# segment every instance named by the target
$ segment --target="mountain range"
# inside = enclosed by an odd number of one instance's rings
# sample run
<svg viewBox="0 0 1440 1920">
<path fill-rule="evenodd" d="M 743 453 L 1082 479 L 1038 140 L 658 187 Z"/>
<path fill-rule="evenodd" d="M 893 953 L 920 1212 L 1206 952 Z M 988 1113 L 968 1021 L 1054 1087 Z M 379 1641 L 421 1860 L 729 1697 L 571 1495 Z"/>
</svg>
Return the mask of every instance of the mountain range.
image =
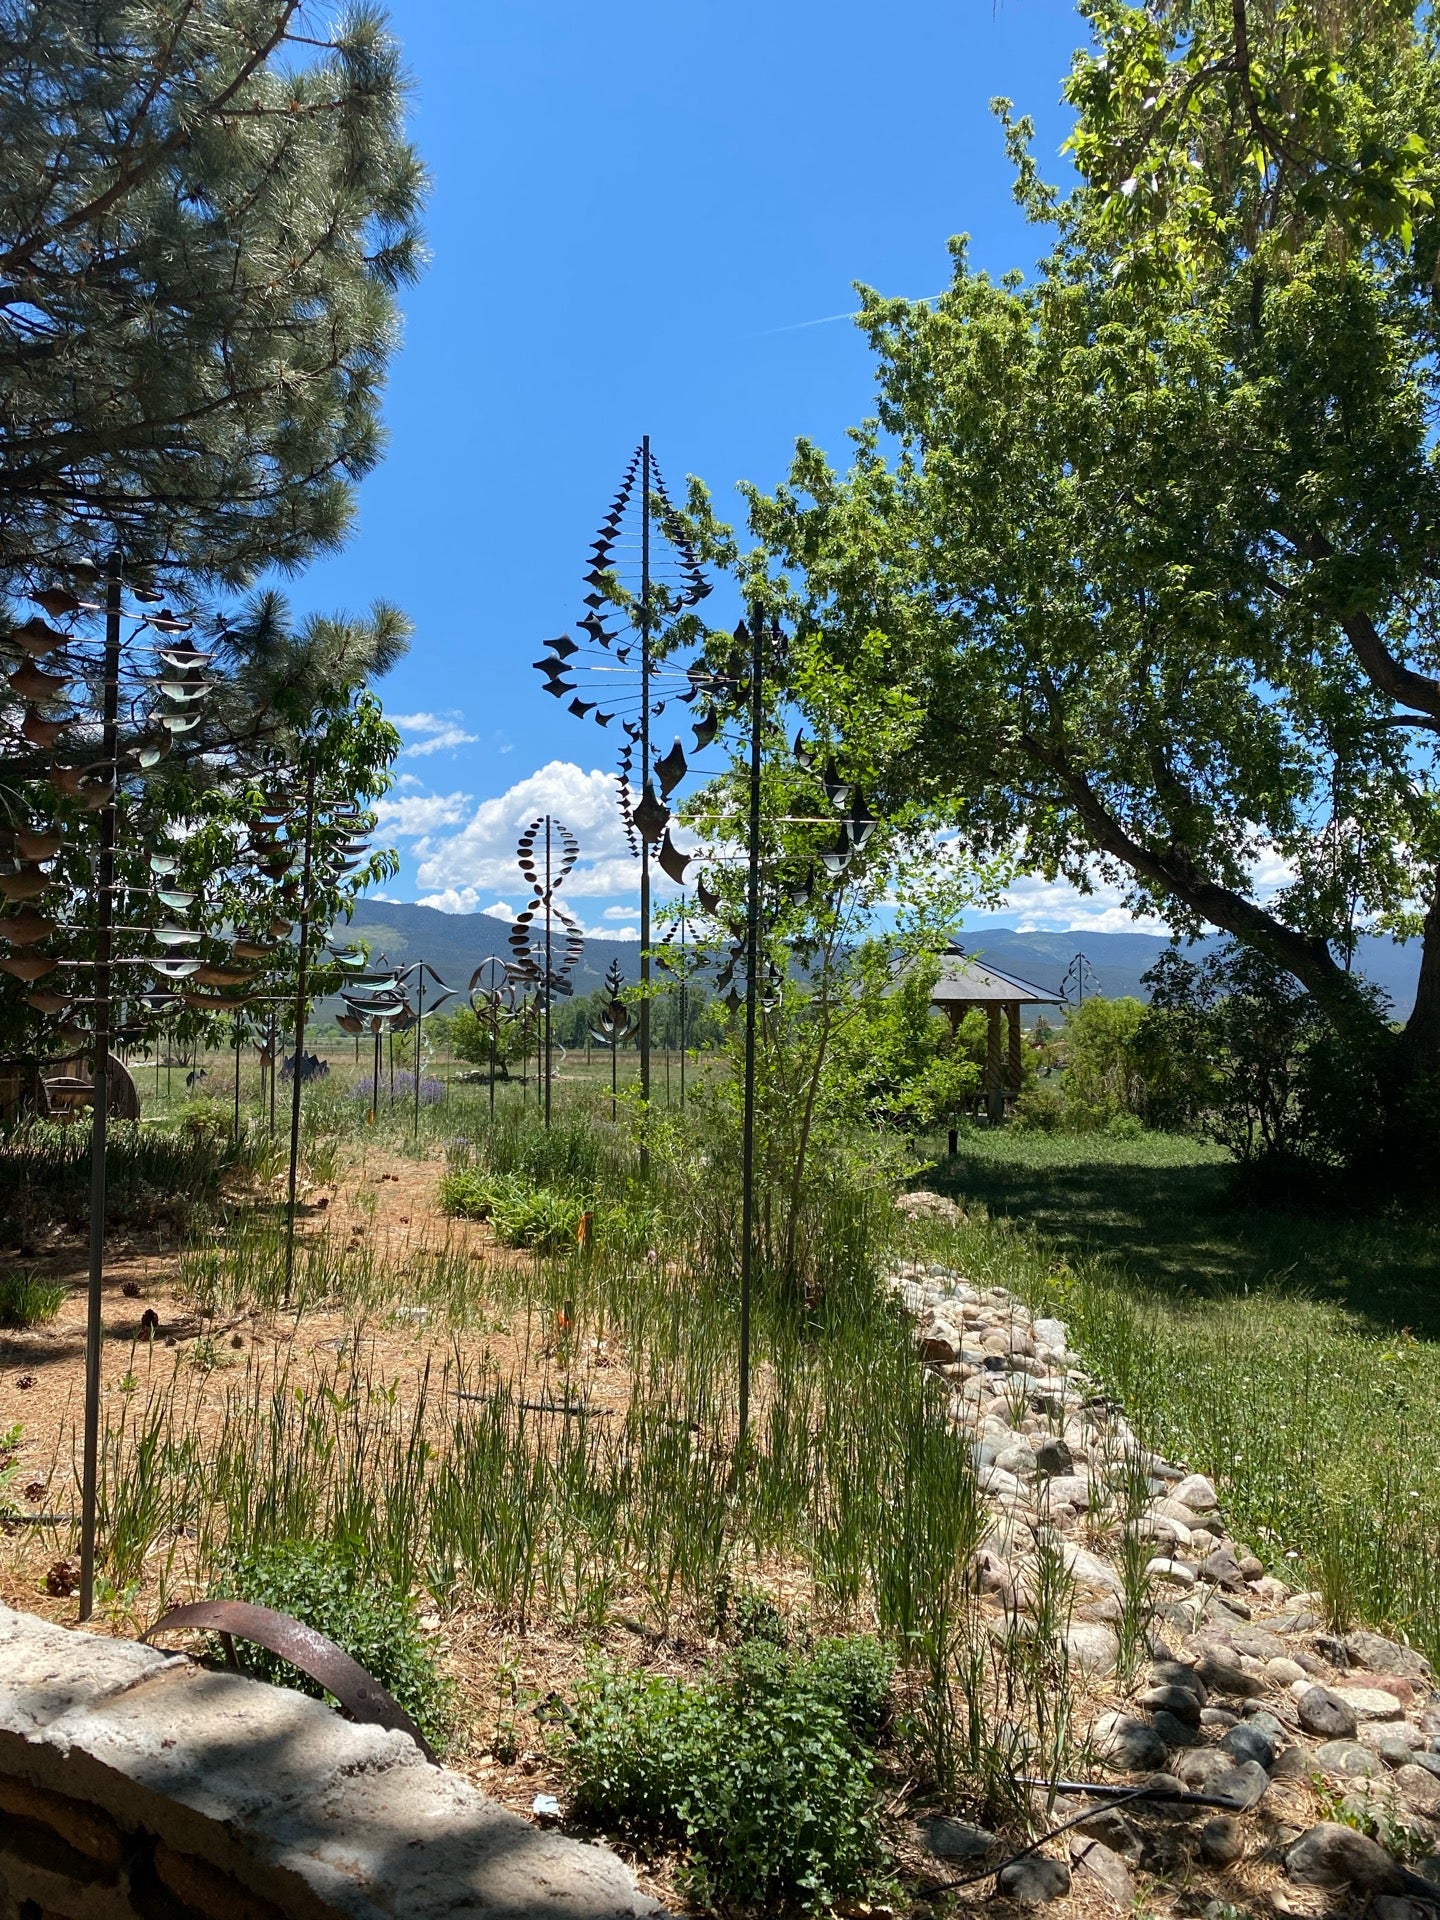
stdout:
<svg viewBox="0 0 1440 1920">
<path fill-rule="evenodd" d="M 998 919 L 970 922 L 959 937 L 967 952 L 1061 1000 L 1063 979 L 1079 955 L 1085 959 L 1086 994 L 1096 990 L 1107 997 L 1146 996 L 1141 977 L 1169 944 L 1167 936 L 1139 931 L 1097 932 L 1088 930 L 1020 931 Z M 359 901 L 349 930 L 368 942 L 372 955 L 401 965 L 423 959 L 463 995 L 474 970 L 486 956 L 508 957 L 508 922 L 483 914 L 452 914 L 416 904 L 376 899 Z M 1356 968 L 1388 993 L 1396 1017 L 1405 1018 L 1414 1002 L 1420 951 L 1379 936 L 1361 939 Z M 627 981 L 638 975 L 638 942 L 587 937 L 582 961 L 575 974 L 576 991 L 585 994 L 599 987 L 610 964 L 617 960 Z M 1195 955 L 1219 946 L 1220 936 L 1209 936 L 1188 950 Z"/>
</svg>

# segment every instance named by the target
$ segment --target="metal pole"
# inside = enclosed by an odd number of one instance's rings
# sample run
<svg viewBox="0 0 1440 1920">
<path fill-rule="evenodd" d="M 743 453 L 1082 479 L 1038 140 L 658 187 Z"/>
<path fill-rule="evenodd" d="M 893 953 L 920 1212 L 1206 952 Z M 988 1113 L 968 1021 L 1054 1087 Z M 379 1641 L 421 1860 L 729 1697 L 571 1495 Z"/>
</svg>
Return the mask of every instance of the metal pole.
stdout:
<svg viewBox="0 0 1440 1920">
<path fill-rule="evenodd" d="M 610 1038 L 610 1047 L 612 1058 L 612 1125 L 616 1122 L 618 1115 L 618 1052 L 619 1036 L 618 1031 L 612 1031 Z"/>
<path fill-rule="evenodd" d="M 683 905 L 680 911 L 681 955 L 680 1000 L 680 1043 L 679 1102 L 681 1113 L 685 1111 L 686 1093 L 686 1051 L 688 1040 L 688 985 L 686 936 L 687 932 L 687 917 Z"/>
<path fill-rule="evenodd" d="M 551 816 L 547 813 L 545 817 L 545 978 L 543 1019 L 544 1023 L 544 1106 L 545 1124 L 548 1130 L 551 1123 L 552 1023 L 552 903 Z"/>
<path fill-rule="evenodd" d="M 92 1117 L 90 1227 L 83 1435 L 80 1621 L 88 1620 L 93 1613 L 98 1489 L 98 1455 L 103 1328 L 102 1319 L 108 1125 L 108 1064 L 110 1037 L 117 797 L 114 792 L 100 815 L 97 872 L 96 962 L 94 971 L 95 1035 L 92 1071 Z M 118 786 L 118 715 L 120 658 L 121 580 L 119 556 L 110 561 L 106 598 L 101 772 L 114 786 Z"/>
<path fill-rule="evenodd" d="M 413 1139 L 418 1142 L 420 1107 L 421 1049 L 421 1038 L 423 1029 L 424 965 L 422 960 L 417 977 L 418 1006 L 415 1037 L 415 1070 Z"/>
<path fill-rule="evenodd" d="M 740 1367 L 737 1451 L 744 1454 L 749 1422 L 750 1329 L 753 1273 L 755 1089 L 755 1066 L 759 955 L 759 858 L 762 728 L 762 669 L 761 616 L 758 608 L 751 609 L 751 729 L 749 789 L 744 1082 L 742 1176 Z"/>
<path fill-rule="evenodd" d="M 641 843 L 640 920 L 640 996 L 639 1019 L 640 1086 L 642 1109 L 639 1161 L 642 1178 L 649 1172 L 649 1153 L 646 1135 L 650 1094 L 650 961 L 651 917 L 649 844 L 642 834 Z M 651 613 L 650 548 L 650 444 L 648 434 L 642 438 L 642 491 L 641 678 L 642 682 L 640 759 L 642 772 L 642 798 L 651 776 L 650 743 Z"/>
<path fill-rule="evenodd" d="M 490 1044 L 489 1052 L 490 1062 L 489 1109 L 492 1123 L 494 1118 L 495 1106 L 495 1082 L 497 1066 L 497 1050 L 499 1011 L 498 997 L 490 1007 L 489 1016 Z"/>
<path fill-rule="evenodd" d="M 373 1126 L 376 1122 L 378 1107 L 378 1088 L 382 1067 L 382 1036 L 381 1029 L 377 1024 L 374 1028 L 374 1052 L 372 1082 L 372 1098 L 369 1119 L 369 1123 Z"/>
<path fill-rule="evenodd" d="M 233 1018 L 234 1062 L 233 1115 L 232 1134 L 233 1143 L 238 1144 L 240 1117 L 241 1041 L 241 1027 L 238 1015 Z"/>
<path fill-rule="evenodd" d="M 299 1147 L 301 1120 L 308 956 L 311 876 L 316 784 L 316 763 L 312 747 L 306 782 L 306 803 L 300 910 L 288 1180 L 284 1301 L 288 1307 L 292 1289 Z"/>
</svg>

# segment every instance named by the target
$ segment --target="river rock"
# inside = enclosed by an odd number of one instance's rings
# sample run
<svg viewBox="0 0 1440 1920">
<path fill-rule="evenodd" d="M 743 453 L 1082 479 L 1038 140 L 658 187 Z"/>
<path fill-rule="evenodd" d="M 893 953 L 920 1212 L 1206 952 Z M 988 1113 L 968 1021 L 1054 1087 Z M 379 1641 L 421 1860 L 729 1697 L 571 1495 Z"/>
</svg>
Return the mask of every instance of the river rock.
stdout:
<svg viewBox="0 0 1440 1920">
<path fill-rule="evenodd" d="M 1104 1592 L 1121 1592 L 1121 1583 L 1114 1570 L 1096 1555 L 1070 1542 L 1064 1542 L 1061 1550 L 1065 1568 L 1076 1585 Z M 1051 1481 L 1052 1490 L 1057 1483 Z"/>
<path fill-rule="evenodd" d="M 1100 1623 L 1078 1623 L 1070 1627 L 1065 1636 L 1065 1644 L 1070 1665 L 1079 1675 L 1101 1679 L 1114 1671 L 1119 1659 L 1120 1645 L 1118 1637 L 1110 1626 Z"/>
<path fill-rule="evenodd" d="M 1412 1648 L 1361 1628 L 1345 1635 L 1346 1647 L 1356 1665 L 1373 1674 L 1387 1673 L 1400 1675 L 1421 1683 L 1427 1682 L 1430 1677 L 1429 1663 Z"/>
<path fill-rule="evenodd" d="M 1017 1441 L 997 1452 L 993 1463 L 995 1468 L 1021 1478 L 1029 1478 L 1036 1471 L 1036 1457 L 1028 1442 Z"/>
<path fill-rule="evenodd" d="M 1309 1685 L 1297 1698 L 1297 1711 L 1301 1726 L 1306 1731 L 1325 1740 L 1352 1740 L 1356 1732 L 1357 1720 L 1352 1706 L 1336 1692 L 1318 1685 Z"/>
<path fill-rule="evenodd" d="M 1175 1775 L 1187 1790 L 1209 1794 L 1213 1781 L 1232 1771 L 1234 1763 L 1231 1756 L 1216 1748 L 1200 1747 L 1179 1754 L 1174 1764 Z"/>
<path fill-rule="evenodd" d="M 1394 1774 L 1395 1785 L 1406 1805 L 1412 1810 L 1429 1818 L 1440 1816 L 1440 1778 L 1420 1765 L 1411 1762 L 1400 1767 Z"/>
<path fill-rule="evenodd" d="M 1147 1578 L 1160 1580 L 1183 1589 L 1192 1588 L 1196 1582 L 1195 1570 L 1174 1558 L 1156 1557 L 1147 1562 L 1145 1573 Z"/>
<path fill-rule="evenodd" d="M 981 1827 L 946 1815 L 934 1815 L 917 1822 L 917 1835 L 928 1853 L 943 1859 L 964 1860 L 979 1858 L 989 1852 L 997 1843 L 996 1835 Z"/>
<path fill-rule="evenodd" d="M 1220 1799 L 1239 1812 L 1257 1805 L 1268 1789 L 1270 1782 L 1266 1769 L 1253 1761 L 1244 1761 L 1213 1777 L 1206 1790 L 1210 1796 Z"/>
<path fill-rule="evenodd" d="M 1212 1482 L 1204 1475 L 1192 1474 L 1187 1476 L 1172 1487 L 1170 1497 L 1188 1507 L 1197 1514 L 1211 1512 L 1219 1505 L 1218 1498 Z"/>
<path fill-rule="evenodd" d="M 1199 1564 L 1198 1572 L 1202 1577 L 1231 1591 L 1240 1592 L 1245 1589 L 1247 1576 L 1234 1556 L 1222 1547 L 1207 1555 Z"/>
<path fill-rule="evenodd" d="M 1314 1763 L 1325 1773 L 1347 1777 L 1372 1777 L 1380 1775 L 1384 1770 L 1383 1763 L 1375 1753 L 1353 1740 L 1336 1739 L 1326 1742 L 1317 1748 L 1314 1755 Z"/>
<path fill-rule="evenodd" d="M 1060 1899 L 1069 1893 L 1071 1885 L 1070 1868 L 1066 1862 L 1035 1855 L 1011 1862 L 1002 1868 L 997 1878 L 997 1892 L 1001 1897 L 1012 1899 L 1022 1906 L 1038 1906 Z"/>
<path fill-rule="evenodd" d="M 1268 1660 L 1266 1664 L 1267 1676 L 1278 1685 L 1288 1687 L 1298 1683 L 1304 1685 L 1309 1684 L 1309 1677 L 1300 1663 L 1288 1655 L 1281 1655 Z"/>
<path fill-rule="evenodd" d="M 1403 1718 L 1403 1706 L 1394 1693 L 1384 1688 L 1344 1684 L 1334 1690 L 1336 1696 L 1350 1709 L 1356 1721 L 1393 1721 Z"/>
<path fill-rule="evenodd" d="M 1162 1708 L 1151 1713 L 1151 1723 L 1155 1731 L 1164 1742 L 1168 1750 L 1175 1751 L 1189 1748 L 1200 1744 L 1200 1735 L 1193 1727 Z"/>
<path fill-rule="evenodd" d="M 1162 1737 L 1149 1722 L 1127 1714 L 1112 1712 L 1101 1715 L 1092 1728 L 1091 1737 L 1098 1753 L 1111 1765 L 1131 1771 L 1163 1768 L 1167 1758 L 1167 1750 Z"/>
<path fill-rule="evenodd" d="M 1092 1837 L 1083 1837 L 1073 1841 L 1071 1847 L 1072 1864 L 1084 1880 L 1088 1879 L 1098 1885 L 1122 1911 L 1129 1913 L 1135 1904 L 1135 1886 L 1125 1861 L 1103 1841 Z"/>
<path fill-rule="evenodd" d="M 1285 1870 L 1290 1880 L 1299 1885 L 1323 1887 L 1351 1886 L 1362 1892 L 1394 1894 L 1403 1891 L 1405 1876 L 1384 1847 L 1352 1827 L 1324 1821 L 1312 1827 L 1293 1844 L 1285 1855 Z"/>
<path fill-rule="evenodd" d="M 1243 1669 L 1233 1648 L 1218 1642 L 1203 1644 L 1195 1660 L 1196 1670 L 1209 1689 L 1233 1697 L 1252 1698 L 1263 1692 L 1263 1681 Z"/>
<path fill-rule="evenodd" d="M 1136 1694 L 1133 1705 L 1150 1712 L 1164 1711 L 1192 1727 L 1199 1726 L 1202 1709 L 1199 1696 L 1187 1687 L 1171 1684 L 1152 1686 Z"/>
<path fill-rule="evenodd" d="M 1035 1448 L 1035 1459 L 1038 1472 L 1048 1477 L 1065 1476 L 1070 1474 L 1074 1465 L 1074 1458 L 1072 1449 L 1063 1438 L 1051 1437 Z"/>
<path fill-rule="evenodd" d="M 1148 1679 L 1152 1686 L 1177 1687 L 1191 1692 L 1202 1707 L 1207 1699 L 1207 1687 L 1195 1667 L 1187 1662 L 1162 1658 L 1152 1663 L 1148 1671 Z"/>
<path fill-rule="evenodd" d="M 1204 1822 L 1198 1835 L 1198 1846 L 1201 1859 L 1210 1866 L 1225 1868 L 1231 1866 L 1243 1856 L 1245 1847 L 1242 1823 L 1232 1814 L 1216 1814 Z"/>
<path fill-rule="evenodd" d="M 1109 1849 L 1131 1863 L 1139 1863 L 1143 1850 L 1140 1834 L 1114 1806 L 1104 1805 L 1096 1808 L 1076 1824 L 1076 1832 L 1104 1842 Z"/>
<path fill-rule="evenodd" d="M 1268 1772 L 1275 1760 L 1275 1744 L 1262 1730 L 1246 1721 L 1227 1731 L 1220 1743 L 1221 1749 L 1231 1754 L 1237 1762 L 1255 1762 Z"/>
</svg>

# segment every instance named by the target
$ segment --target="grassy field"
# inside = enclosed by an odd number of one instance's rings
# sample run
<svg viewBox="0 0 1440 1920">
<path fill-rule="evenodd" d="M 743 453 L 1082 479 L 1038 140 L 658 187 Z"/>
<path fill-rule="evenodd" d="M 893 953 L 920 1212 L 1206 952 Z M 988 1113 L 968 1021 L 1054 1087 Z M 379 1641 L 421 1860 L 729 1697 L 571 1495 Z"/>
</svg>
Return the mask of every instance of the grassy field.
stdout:
<svg viewBox="0 0 1440 1920">
<path fill-rule="evenodd" d="M 965 1139 L 959 1156 L 938 1161 L 924 1181 L 962 1202 L 971 1217 L 945 1249 L 962 1267 L 1064 1313 L 1095 1371 L 1110 1385 L 1154 1444 L 1217 1477 L 1237 1529 L 1288 1578 L 1318 1588 L 1336 1622 L 1357 1617 L 1406 1632 L 1433 1657 L 1440 1656 L 1440 1235 L 1434 1216 L 1249 1207 L 1232 1199 L 1230 1164 L 1206 1144 L 1153 1135 L 1135 1140 L 1004 1133 Z"/>
</svg>

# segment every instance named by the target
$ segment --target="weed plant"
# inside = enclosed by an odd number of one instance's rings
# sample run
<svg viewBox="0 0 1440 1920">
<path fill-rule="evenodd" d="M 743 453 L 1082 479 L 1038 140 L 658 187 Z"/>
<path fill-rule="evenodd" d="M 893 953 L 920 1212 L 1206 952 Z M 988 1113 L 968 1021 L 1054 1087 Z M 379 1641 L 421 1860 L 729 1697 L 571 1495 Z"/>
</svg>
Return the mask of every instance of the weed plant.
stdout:
<svg viewBox="0 0 1440 1920">
<path fill-rule="evenodd" d="M 0 1276 L 0 1328 L 23 1329 L 45 1324 L 54 1319 L 65 1299 L 67 1289 L 61 1284 L 46 1282 L 30 1273 L 13 1273 Z"/>
<path fill-rule="evenodd" d="M 592 1665 L 565 1737 L 564 1762 L 577 1813 L 642 1842 L 668 1841 L 687 1849 L 690 1889 L 703 1905 L 818 1912 L 874 1892 L 885 1857 L 872 1788 L 873 1750 L 882 1722 L 892 1659 L 874 1639 L 830 1641 L 798 1658 L 762 1639 L 745 1643 L 716 1681 L 694 1685 Z"/>
</svg>

